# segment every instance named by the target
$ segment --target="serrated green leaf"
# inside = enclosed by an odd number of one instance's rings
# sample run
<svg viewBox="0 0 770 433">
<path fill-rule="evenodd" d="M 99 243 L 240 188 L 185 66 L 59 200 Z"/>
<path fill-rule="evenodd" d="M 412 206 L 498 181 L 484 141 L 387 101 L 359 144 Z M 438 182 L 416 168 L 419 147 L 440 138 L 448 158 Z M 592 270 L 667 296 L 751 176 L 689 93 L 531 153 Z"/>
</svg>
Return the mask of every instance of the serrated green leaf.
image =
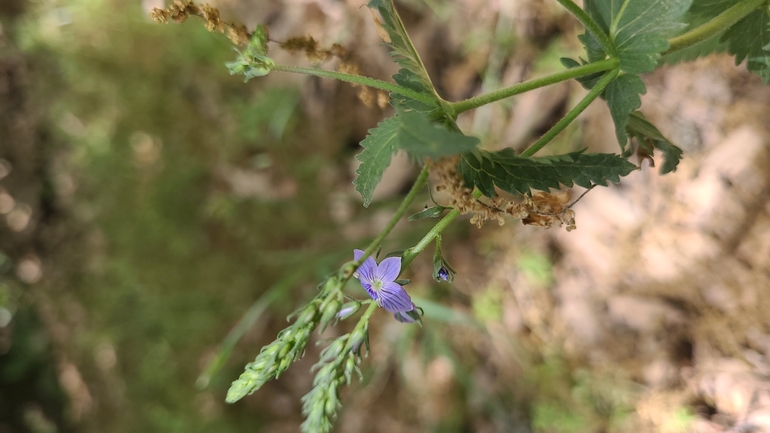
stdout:
<svg viewBox="0 0 770 433">
<path fill-rule="evenodd" d="M 369 134 L 360 144 L 365 150 L 355 158 L 362 162 L 356 172 L 358 176 L 354 181 L 355 189 L 362 195 L 365 207 L 369 206 L 375 187 L 380 181 L 385 170 L 389 165 L 393 154 L 399 150 L 404 150 L 413 158 L 420 159 L 424 157 L 437 158 L 464 153 L 474 149 L 479 142 L 477 138 L 463 135 L 459 130 L 454 131 L 433 122 L 423 113 L 415 111 L 399 111 L 396 115 L 378 124 L 376 128 L 369 130 Z"/>
<path fill-rule="evenodd" d="M 671 172 L 676 171 L 677 166 L 682 157 L 682 150 L 667 139 L 661 133 L 653 124 L 646 120 L 642 113 L 638 111 L 631 113 L 627 127 L 627 134 L 637 139 L 642 146 L 649 141 L 656 149 L 660 150 L 663 154 L 664 161 L 660 169 L 660 174 L 665 174 Z M 652 156 L 654 151 L 647 146 L 645 146 Z"/>
<path fill-rule="evenodd" d="M 413 111 L 399 111 L 397 116 L 399 122 L 397 146 L 406 151 L 411 156 L 417 158 L 429 157 L 435 159 L 467 152 L 475 148 L 479 142 L 477 138 L 464 135 L 460 132 L 451 131 L 432 122 L 424 113 Z"/>
<path fill-rule="evenodd" d="M 414 214 L 408 217 L 407 221 L 413 221 L 426 218 L 436 218 L 441 216 L 445 210 L 449 208 L 442 206 L 434 206 L 425 209 L 422 211 Z"/>
<path fill-rule="evenodd" d="M 650 72 L 656 68 L 661 53 L 669 47 L 668 38 L 682 30 L 686 25 L 679 21 L 691 4 L 692 0 L 585 0 L 585 10 L 609 36 L 617 51 L 621 71 L 634 74 Z M 589 61 L 598 60 L 599 48 L 592 35 L 588 34 L 581 37 L 589 54 Z"/>
<path fill-rule="evenodd" d="M 718 43 L 736 58 L 736 66 L 748 57 L 747 68 L 761 77 L 766 84 L 770 79 L 770 19 L 768 15 L 770 11 L 765 7 L 761 7 L 734 24 L 718 38 Z M 738 4 L 740 0 L 694 0 L 689 14 L 704 22 L 716 17 L 729 8 Z"/>
<path fill-rule="evenodd" d="M 394 116 L 379 123 L 377 127 L 369 130 L 369 134 L 360 144 L 365 150 L 355 158 L 362 162 L 356 171 L 357 176 L 353 183 L 356 189 L 361 195 L 364 201 L 364 206 L 369 207 L 375 187 L 380 181 L 385 170 L 390 164 L 393 155 L 397 150 L 397 136 L 400 124 L 400 120 Z"/>
<path fill-rule="evenodd" d="M 430 104 L 410 98 L 404 95 L 393 92 L 390 94 L 391 98 L 391 103 L 394 107 L 399 108 L 423 112 L 430 112 L 438 108 L 438 103 Z M 425 89 L 416 75 L 407 69 L 400 69 L 393 77 L 397 84 L 415 91 L 433 96 L 429 91 Z"/>
<path fill-rule="evenodd" d="M 571 187 L 575 184 L 588 188 L 594 185 L 605 185 L 609 182 L 619 182 L 621 176 L 625 176 L 638 167 L 616 154 L 595 154 L 576 152 L 563 155 L 544 157 L 518 157 L 510 147 L 497 152 L 476 151 L 463 155 L 457 169 L 469 188 L 477 187 L 486 197 L 496 197 L 495 186 L 504 191 L 514 194 L 530 194 L 532 189 L 547 191 L 552 188 L 558 188 L 562 185 Z"/>
<path fill-rule="evenodd" d="M 693 0 L 689 10 L 689 14 L 706 18 L 711 18 L 715 17 L 730 7 L 738 3 L 741 0 Z"/>
<path fill-rule="evenodd" d="M 728 44 L 728 52 L 735 56 L 735 65 L 739 64 L 747 58 L 747 68 L 761 77 L 764 83 L 770 82 L 770 17 L 763 7 L 755 11 L 745 17 L 727 30 L 722 38 Z"/>
<path fill-rule="evenodd" d="M 414 47 L 394 6 L 392 0 L 371 0 L 367 6 L 379 12 L 383 21 L 376 24 L 386 31 L 390 40 L 387 44 L 391 49 L 391 54 L 395 60 L 403 69 L 393 76 L 394 80 L 400 85 L 430 96 L 438 102 L 439 99 L 429 76 L 419 55 Z"/>
<path fill-rule="evenodd" d="M 727 50 L 727 44 L 720 40 L 725 32 L 721 32 L 694 45 L 663 56 L 661 60 L 667 64 L 674 64 L 682 62 L 691 61 L 710 54 L 723 52 Z M 688 27 L 682 31 L 683 34 L 709 21 L 712 17 L 707 17 L 695 12 L 703 5 L 698 4 L 700 0 L 694 0 L 693 4 L 687 14 L 684 15 L 683 21 L 688 23 Z"/>
<path fill-rule="evenodd" d="M 692 61 L 698 58 L 707 56 L 708 55 L 723 52 L 727 50 L 727 44 L 721 40 L 723 33 L 718 34 L 694 45 L 663 56 L 661 60 L 665 63 L 670 65 L 685 62 Z"/>
<path fill-rule="evenodd" d="M 624 152 L 627 141 L 626 127 L 628 124 L 630 114 L 641 106 L 641 101 L 639 94 L 646 94 L 646 87 L 639 77 L 635 75 L 621 75 L 611 82 L 604 92 L 604 97 L 610 110 L 611 115 L 615 126 L 617 139 L 621 148 L 621 152 Z"/>
</svg>

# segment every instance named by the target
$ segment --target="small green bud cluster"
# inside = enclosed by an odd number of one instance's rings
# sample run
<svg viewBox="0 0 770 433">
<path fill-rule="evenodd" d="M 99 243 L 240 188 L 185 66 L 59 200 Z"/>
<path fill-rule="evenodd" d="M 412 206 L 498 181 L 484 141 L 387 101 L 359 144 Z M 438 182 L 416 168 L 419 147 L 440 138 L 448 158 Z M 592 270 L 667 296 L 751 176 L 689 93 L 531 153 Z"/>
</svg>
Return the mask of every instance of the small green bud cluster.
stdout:
<svg viewBox="0 0 770 433">
<path fill-rule="evenodd" d="M 246 365 L 245 370 L 238 379 L 233 382 L 225 398 L 228 403 L 233 403 L 261 388 L 268 381 L 279 376 L 288 369 L 291 364 L 302 357 L 312 332 L 320 325 L 322 331 L 333 320 L 338 319 L 343 306 L 340 301 L 342 296 L 341 292 L 342 282 L 338 277 L 332 277 L 320 285 L 321 292 L 307 305 L 293 313 L 291 317 L 296 317 L 295 322 L 280 332 L 275 341 L 262 348 L 260 352 L 254 361 Z"/>
<path fill-rule="evenodd" d="M 320 360 L 313 368 L 318 370 L 313 382 L 313 389 L 302 398 L 303 406 L 303 414 L 307 417 L 300 428 L 305 433 L 326 433 L 331 431 L 337 412 L 337 408 L 341 406 L 339 388 L 344 384 L 350 384 L 354 373 L 362 378 L 359 363 L 362 357 L 361 350 L 366 348 L 364 354 L 368 352 L 368 317 L 364 317 L 352 332 L 337 338 L 321 352 Z"/>
<path fill-rule="evenodd" d="M 262 348 L 260 352 L 254 361 L 246 365 L 245 370 L 237 380 L 233 382 L 226 396 L 226 402 L 232 403 L 254 392 L 270 380 L 277 377 L 282 373 L 295 361 L 302 357 L 307 343 L 313 330 L 317 327 L 321 318 L 318 297 L 300 311 L 296 321 L 290 326 L 281 331 L 273 342 Z"/>
<path fill-rule="evenodd" d="M 249 79 L 267 75 L 276 64 L 268 55 L 268 33 L 266 27 L 260 25 L 254 32 L 246 48 L 243 52 L 235 49 L 239 54 L 238 58 L 233 62 L 226 63 L 231 75 L 244 74 L 244 81 L 248 81 Z"/>
</svg>

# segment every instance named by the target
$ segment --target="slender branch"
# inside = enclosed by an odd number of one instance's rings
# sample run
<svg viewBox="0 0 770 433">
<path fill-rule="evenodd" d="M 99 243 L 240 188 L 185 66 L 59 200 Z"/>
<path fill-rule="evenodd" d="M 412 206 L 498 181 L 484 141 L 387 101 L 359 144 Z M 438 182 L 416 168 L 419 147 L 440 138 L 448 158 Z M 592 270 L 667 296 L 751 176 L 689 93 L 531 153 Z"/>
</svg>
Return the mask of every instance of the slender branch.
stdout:
<svg viewBox="0 0 770 433">
<path fill-rule="evenodd" d="M 726 10 L 709 21 L 679 36 L 669 39 L 670 46 L 668 50 L 661 54 L 665 55 L 678 51 L 704 41 L 730 27 L 760 7 L 766 4 L 768 0 L 744 0 Z"/>
<path fill-rule="evenodd" d="M 609 37 L 599 25 L 596 21 L 591 18 L 586 12 L 571 0 L 556 0 L 578 19 L 583 25 L 597 40 L 602 47 L 604 51 L 612 57 L 617 57 L 617 52 Z"/>
<path fill-rule="evenodd" d="M 457 209 L 453 209 L 438 222 L 415 246 L 407 250 L 404 254 L 401 265 L 402 270 L 406 269 L 411 263 L 433 240 L 439 234 L 455 219 L 461 214 Z"/>
<path fill-rule="evenodd" d="M 402 271 L 408 267 L 411 263 L 430 243 L 435 238 L 452 222 L 461 214 L 457 209 L 453 209 L 438 222 L 415 246 L 407 250 L 404 254 L 401 267 Z M 474 190 L 472 194 L 475 199 L 479 199 L 483 194 L 478 190 Z"/>
<path fill-rule="evenodd" d="M 356 327 L 357 328 L 361 327 L 361 328 L 365 327 L 370 318 L 373 313 L 377 308 L 379 306 L 376 301 L 364 301 L 370 303 L 367 309 L 361 317 Z"/>
<path fill-rule="evenodd" d="M 383 240 L 390 232 L 406 211 L 413 201 L 419 191 L 425 183 L 429 174 L 429 169 L 428 165 L 425 165 L 407 195 L 404 199 L 387 225 L 367 247 L 361 259 L 356 264 L 355 269 L 357 269 L 365 259 L 371 255 L 379 246 Z"/>
<path fill-rule="evenodd" d="M 576 106 L 572 109 L 555 125 L 530 147 L 520 154 L 520 156 L 527 157 L 533 155 L 548 143 L 574 120 L 581 112 L 585 110 L 592 101 L 597 98 L 610 83 L 618 74 L 620 70 L 616 69 L 607 73 Z"/>
<path fill-rule="evenodd" d="M 519 94 L 563 81 L 617 68 L 619 60 L 612 58 L 588 64 L 573 68 L 554 74 L 520 83 L 513 86 L 461 101 L 448 104 L 454 111 L 457 114 L 497 101 Z"/>
<path fill-rule="evenodd" d="M 276 65 L 271 67 L 272 71 L 288 72 L 335 79 L 351 83 L 363 85 L 399 94 L 430 105 L 436 104 L 437 100 L 429 96 L 401 86 L 396 84 L 368 77 L 314 68 L 307 68 L 291 66 Z"/>
</svg>

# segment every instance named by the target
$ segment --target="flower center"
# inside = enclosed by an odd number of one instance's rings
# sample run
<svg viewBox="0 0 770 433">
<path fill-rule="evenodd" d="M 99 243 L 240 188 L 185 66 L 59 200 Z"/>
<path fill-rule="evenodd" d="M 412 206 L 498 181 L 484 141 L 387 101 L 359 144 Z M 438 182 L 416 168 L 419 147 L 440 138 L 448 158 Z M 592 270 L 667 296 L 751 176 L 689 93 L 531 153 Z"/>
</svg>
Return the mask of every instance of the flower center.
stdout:
<svg viewBox="0 0 770 433">
<path fill-rule="evenodd" d="M 382 281 L 376 280 L 372 283 L 372 289 L 377 292 L 379 292 L 382 288 L 383 284 Z"/>
</svg>

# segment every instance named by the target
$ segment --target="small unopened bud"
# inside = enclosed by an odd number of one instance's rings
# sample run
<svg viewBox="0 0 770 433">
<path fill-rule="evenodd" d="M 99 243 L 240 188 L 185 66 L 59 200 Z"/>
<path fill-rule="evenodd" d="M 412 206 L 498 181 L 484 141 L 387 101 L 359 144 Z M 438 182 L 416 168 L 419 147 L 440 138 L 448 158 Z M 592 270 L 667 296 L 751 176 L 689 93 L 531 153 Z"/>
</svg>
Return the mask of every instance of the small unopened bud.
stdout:
<svg viewBox="0 0 770 433">
<path fill-rule="evenodd" d="M 449 272 L 446 268 L 442 266 L 437 273 L 438 278 L 444 281 L 446 281 L 448 280 L 450 276 Z"/>
<path fill-rule="evenodd" d="M 296 323 L 300 325 L 310 324 L 315 320 L 318 312 L 316 305 L 312 303 L 306 307 L 298 318 Z"/>
<path fill-rule="evenodd" d="M 351 354 L 347 359 L 345 363 L 344 375 L 347 383 L 349 385 L 352 379 L 352 376 L 354 372 L 356 367 L 356 363 L 355 356 Z"/>
<path fill-rule="evenodd" d="M 290 366 L 292 362 L 292 358 L 283 358 L 278 366 L 276 373 L 276 377 L 282 372 L 286 370 Z"/>
<path fill-rule="evenodd" d="M 269 345 L 264 347 L 262 351 L 262 353 L 266 356 L 273 356 L 277 354 L 279 350 L 279 346 L 275 344 L 271 344 Z"/>
<path fill-rule="evenodd" d="M 344 304 L 336 315 L 337 318 L 341 320 L 345 320 L 353 315 L 359 310 L 361 306 L 361 302 L 349 302 Z"/>
<path fill-rule="evenodd" d="M 278 358 L 282 358 L 281 359 L 285 358 L 291 349 L 291 345 L 287 344 L 284 344 L 281 348 L 279 353 L 278 354 Z"/>
<path fill-rule="evenodd" d="M 344 336 L 337 339 L 333 342 L 325 349 L 323 351 L 321 355 L 321 359 L 330 362 L 338 357 L 342 352 L 345 346 L 346 340 Z"/>
<path fill-rule="evenodd" d="M 335 318 L 338 313 L 340 309 L 340 301 L 334 300 L 329 302 L 323 310 L 323 314 L 320 321 L 320 332 L 323 332 L 330 322 Z"/>
<path fill-rule="evenodd" d="M 351 348 L 351 352 L 358 353 L 360 349 L 362 344 L 367 340 L 367 331 L 363 329 L 356 329 L 351 335 L 349 341 L 349 347 Z"/>
</svg>

